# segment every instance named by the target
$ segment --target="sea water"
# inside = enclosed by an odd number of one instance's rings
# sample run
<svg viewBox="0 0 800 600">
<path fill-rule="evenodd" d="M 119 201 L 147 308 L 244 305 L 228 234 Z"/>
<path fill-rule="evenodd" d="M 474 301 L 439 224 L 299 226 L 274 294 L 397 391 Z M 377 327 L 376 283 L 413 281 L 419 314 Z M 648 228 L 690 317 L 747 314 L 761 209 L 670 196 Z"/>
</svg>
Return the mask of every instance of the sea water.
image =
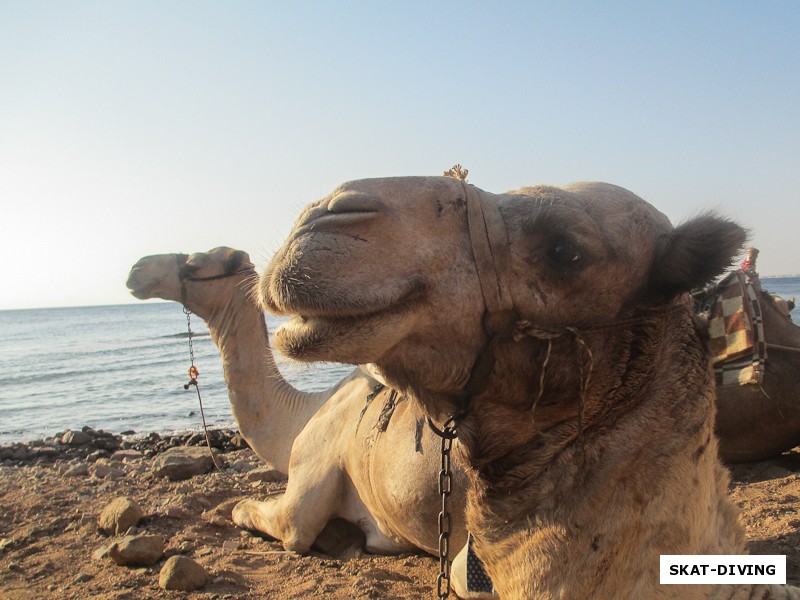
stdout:
<svg viewBox="0 0 800 600">
<path fill-rule="evenodd" d="M 144 302 L 130 305 L 0 311 L 0 443 L 28 441 L 86 425 L 107 431 L 164 432 L 197 429 L 202 426 L 196 388 L 185 389 L 190 361 L 187 319 L 180 305 L 168 302 Z M 195 364 L 200 372 L 199 382 L 206 420 L 211 427 L 235 426 L 230 410 L 221 359 L 202 319 L 193 315 L 191 319 Z M 328 388 L 352 370 L 353 366 L 324 363 L 308 365 L 290 362 L 277 356 L 279 367 L 287 380 L 300 389 L 313 392 Z M 270 333 L 278 328 L 280 320 L 267 316 Z"/>
<path fill-rule="evenodd" d="M 186 317 L 178 303 L 144 302 L 130 305 L 0 311 L 0 443 L 31 440 L 86 425 L 108 431 L 165 432 L 196 429 L 202 426 L 195 388 L 184 389 L 190 360 Z M 213 427 L 235 426 L 231 415 L 220 357 L 202 320 L 194 315 L 191 321 L 195 359 L 207 422 Z M 307 391 L 326 390 L 352 370 L 353 366 L 324 363 L 308 365 L 289 362 L 277 356 L 279 367 L 285 378 L 297 388 Z M 800 295 L 800 277 L 762 279 L 763 288 L 787 298 Z M 272 333 L 280 324 L 281 320 L 267 316 L 268 327 Z M 793 320 L 800 324 L 800 310 L 794 309 Z"/>
</svg>

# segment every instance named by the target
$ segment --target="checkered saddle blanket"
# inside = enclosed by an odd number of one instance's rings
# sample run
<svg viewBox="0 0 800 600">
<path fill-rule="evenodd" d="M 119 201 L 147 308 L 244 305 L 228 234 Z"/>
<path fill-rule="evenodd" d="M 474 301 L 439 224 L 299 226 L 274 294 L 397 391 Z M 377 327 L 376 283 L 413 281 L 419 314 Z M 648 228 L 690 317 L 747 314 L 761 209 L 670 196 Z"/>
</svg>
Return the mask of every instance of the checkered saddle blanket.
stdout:
<svg viewBox="0 0 800 600">
<path fill-rule="evenodd" d="M 751 383 L 762 383 L 766 358 L 766 348 L 760 303 L 758 298 L 759 284 L 742 271 L 734 271 L 712 286 L 694 294 L 695 311 L 707 319 L 711 359 L 718 385 L 739 385 Z"/>
</svg>

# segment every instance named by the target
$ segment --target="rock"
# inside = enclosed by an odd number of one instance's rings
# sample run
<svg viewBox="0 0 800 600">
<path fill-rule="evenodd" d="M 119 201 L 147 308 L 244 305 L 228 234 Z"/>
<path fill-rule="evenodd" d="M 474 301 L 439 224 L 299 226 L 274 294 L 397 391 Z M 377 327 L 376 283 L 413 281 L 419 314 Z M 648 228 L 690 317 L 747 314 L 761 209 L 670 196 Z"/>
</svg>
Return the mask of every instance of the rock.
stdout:
<svg viewBox="0 0 800 600">
<path fill-rule="evenodd" d="M 110 458 L 111 461 L 119 461 L 126 462 L 138 459 L 143 457 L 143 453 L 137 450 L 129 449 L 122 450 L 118 450 L 113 453 Z"/>
<path fill-rule="evenodd" d="M 116 564 L 124 566 L 150 566 L 156 563 L 163 554 L 165 542 L 164 537 L 157 535 L 143 534 L 134 536 L 126 536 L 112 543 L 108 549 L 108 555 Z"/>
<path fill-rule="evenodd" d="M 128 497 L 119 497 L 112 501 L 102 512 L 98 520 L 98 528 L 103 532 L 109 535 L 119 535 L 138 523 L 144 515 L 143 511 L 136 501 Z"/>
<path fill-rule="evenodd" d="M 66 477 L 79 477 L 88 476 L 89 473 L 87 464 L 77 464 L 67 470 L 62 474 Z"/>
<path fill-rule="evenodd" d="M 94 445 L 99 449 L 105 450 L 114 451 L 119 449 L 122 443 L 121 438 L 119 438 L 110 434 L 105 434 L 100 437 L 94 438 Z"/>
<path fill-rule="evenodd" d="M 179 507 L 175 506 L 168 506 L 164 511 L 163 515 L 169 518 L 178 519 L 186 517 L 188 514 L 185 510 Z"/>
<path fill-rule="evenodd" d="M 240 547 L 240 542 L 237 540 L 225 540 L 223 543 L 222 548 L 225 550 L 238 550 Z"/>
<path fill-rule="evenodd" d="M 231 466 L 234 471 L 241 473 L 248 472 L 256 468 L 256 463 L 248 459 L 237 459 Z"/>
<path fill-rule="evenodd" d="M 41 446 L 37 447 L 34 453 L 37 457 L 49 460 L 54 460 L 58 458 L 61 454 L 59 450 L 55 448 L 47 446 Z"/>
<path fill-rule="evenodd" d="M 126 473 L 118 468 L 105 463 L 98 460 L 89 467 L 89 472 L 97 478 L 106 479 L 119 479 L 124 477 Z"/>
<path fill-rule="evenodd" d="M 204 567 L 192 559 L 184 556 L 177 555 L 169 558 L 162 567 L 159 577 L 159 585 L 163 590 L 193 591 L 204 586 L 208 579 L 208 574 Z"/>
<path fill-rule="evenodd" d="M 84 572 L 79 572 L 75 578 L 73 579 L 73 583 L 82 583 L 87 582 L 94 578 L 94 575 Z"/>
<path fill-rule="evenodd" d="M 214 526 L 221 527 L 225 527 L 231 524 L 231 522 L 223 517 L 218 515 L 212 515 L 208 517 L 208 523 Z"/>
<path fill-rule="evenodd" d="M 12 460 L 19 461 L 28 460 L 30 453 L 27 447 L 21 444 L 12 448 L 10 457 Z"/>
<path fill-rule="evenodd" d="M 282 481 L 286 480 L 286 475 L 272 468 L 257 468 L 246 473 L 245 477 L 248 481 L 253 482 L 259 481 L 262 482 L 267 482 Z"/>
<path fill-rule="evenodd" d="M 108 556 L 108 552 L 109 546 L 105 545 L 100 547 L 93 551 L 92 556 L 93 560 L 102 560 Z"/>
<path fill-rule="evenodd" d="M 168 450 L 156 458 L 153 462 L 153 472 L 156 476 L 167 477 L 172 480 L 180 480 L 187 479 L 196 475 L 207 473 L 212 469 L 214 464 L 208 449 L 201 447 L 175 447 Z"/>
<path fill-rule="evenodd" d="M 236 434 L 231 438 L 230 443 L 233 447 L 238 448 L 248 448 L 250 447 L 247 441 L 240 435 Z"/>
<path fill-rule="evenodd" d="M 206 443 L 205 435 L 202 433 L 195 433 L 186 441 L 186 445 L 191 446 L 195 446 Z"/>
<path fill-rule="evenodd" d="M 73 446 L 81 446 L 86 445 L 92 442 L 92 438 L 87 432 L 67 430 L 61 438 L 62 444 Z"/>
<path fill-rule="evenodd" d="M 94 463 L 95 462 L 106 454 L 104 451 L 100 450 L 96 450 L 88 455 L 85 460 L 90 463 Z"/>
<path fill-rule="evenodd" d="M 185 483 L 175 486 L 175 493 L 183 495 L 190 494 L 194 491 L 194 486 L 189 483 Z"/>
</svg>

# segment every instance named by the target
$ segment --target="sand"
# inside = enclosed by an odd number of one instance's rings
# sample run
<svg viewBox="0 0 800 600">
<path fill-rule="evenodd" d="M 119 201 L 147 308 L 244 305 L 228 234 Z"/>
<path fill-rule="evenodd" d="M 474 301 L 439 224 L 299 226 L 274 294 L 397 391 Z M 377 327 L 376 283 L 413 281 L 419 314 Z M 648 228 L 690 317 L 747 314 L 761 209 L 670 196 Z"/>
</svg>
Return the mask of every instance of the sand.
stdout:
<svg viewBox="0 0 800 600">
<path fill-rule="evenodd" d="M 434 597 L 438 560 L 422 553 L 391 557 L 363 555 L 344 561 L 317 549 L 305 557 L 285 552 L 279 543 L 239 530 L 230 520 L 231 507 L 242 497 L 262 497 L 281 489 L 282 482 L 269 482 L 256 457 L 233 432 L 216 432 L 214 440 L 226 468 L 236 482 L 215 471 L 183 481 L 172 481 L 152 475 L 153 458 L 170 446 L 201 443 L 203 436 L 151 437 L 144 440 L 92 433 L 94 443 L 68 446 L 54 439 L 0 448 L 0 599 L 116 599 L 181 598 L 235 599 L 244 598 L 371 598 L 426 599 Z M 741 506 L 751 554 L 786 554 L 788 582 L 800 585 L 800 453 L 792 452 L 770 461 L 732 466 L 732 497 Z M 123 495 L 135 499 L 146 515 L 132 533 L 156 533 L 166 538 L 165 555 L 150 567 L 120 567 L 101 553 L 113 540 L 97 530 L 98 515 L 114 499 Z M 159 572 L 168 557 L 179 554 L 193 558 L 207 570 L 210 582 L 195 592 L 165 591 L 158 586 Z M 128 451 L 110 461 L 115 445 Z"/>
</svg>

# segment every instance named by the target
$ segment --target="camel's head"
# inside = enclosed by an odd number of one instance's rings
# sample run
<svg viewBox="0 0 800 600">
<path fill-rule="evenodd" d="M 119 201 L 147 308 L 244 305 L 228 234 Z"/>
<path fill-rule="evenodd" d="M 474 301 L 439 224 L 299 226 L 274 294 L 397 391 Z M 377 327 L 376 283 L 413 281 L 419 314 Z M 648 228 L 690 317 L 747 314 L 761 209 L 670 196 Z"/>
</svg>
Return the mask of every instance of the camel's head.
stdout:
<svg viewBox="0 0 800 600">
<path fill-rule="evenodd" d="M 167 254 L 148 256 L 141 259 L 132 267 L 127 282 L 127 286 L 135 297 L 141 299 L 157 298 L 185 303 L 190 310 L 205 318 L 218 309 L 220 304 L 230 300 L 230 286 L 241 286 L 243 280 L 253 280 L 253 266 L 246 252 L 225 247 L 219 247 L 209 251 L 190 255 L 182 254 Z"/>
<path fill-rule="evenodd" d="M 600 183 L 580 183 L 565 188 L 533 187 L 502 195 L 490 194 L 448 177 L 408 177 L 356 181 L 343 184 L 327 197 L 309 206 L 261 278 L 260 291 L 264 305 L 273 312 L 295 316 L 276 333 L 278 349 L 296 359 L 376 364 L 392 384 L 444 395 L 460 393 L 487 338 L 484 323 L 487 281 L 476 271 L 476 257 L 487 252 L 474 250 L 468 223 L 468 199 L 475 195 L 484 206 L 497 205 L 508 243 L 505 259 L 495 239 L 490 251 L 497 261 L 498 278 L 517 315 L 541 327 L 577 326 L 611 322 L 636 309 L 666 304 L 680 294 L 705 283 L 727 267 L 744 242 L 746 232 L 728 220 L 706 215 L 673 229 L 666 217 L 635 195 L 619 187 Z"/>
</svg>

